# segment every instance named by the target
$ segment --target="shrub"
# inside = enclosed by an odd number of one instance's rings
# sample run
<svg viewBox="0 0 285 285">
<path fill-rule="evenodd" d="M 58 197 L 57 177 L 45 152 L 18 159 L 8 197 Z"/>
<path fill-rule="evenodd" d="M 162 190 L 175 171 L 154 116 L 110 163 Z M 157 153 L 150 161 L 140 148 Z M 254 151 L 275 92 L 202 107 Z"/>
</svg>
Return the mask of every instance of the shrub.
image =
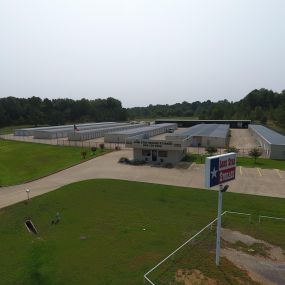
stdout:
<svg viewBox="0 0 285 285">
<path fill-rule="evenodd" d="M 144 165 L 146 162 L 143 160 L 131 160 L 130 163 L 132 165 L 138 166 L 139 165 Z"/>
<path fill-rule="evenodd" d="M 233 152 L 238 153 L 239 151 L 239 149 L 237 147 L 233 146 L 229 146 L 227 149 L 228 154 L 229 152 Z"/>
<path fill-rule="evenodd" d="M 126 157 L 121 157 L 118 162 L 121 163 L 130 164 L 130 160 Z"/>
<path fill-rule="evenodd" d="M 87 152 L 86 151 L 82 151 L 81 154 L 82 158 L 85 159 L 87 154 Z"/>
<path fill-rule="evenodd" d="M 102 142 L 99 146 L 102 151 L 105 147 L 105 146 Z"/>
<path fill-rule="evenodd" d="M 211 156 L 217 152 L 217 148 L 213 146 L 207 146 L 209 147 L 205 147 L 207 148 L 205 149 L 210 156 Z"/>
<path fill-rule="evenodd" d="M 120 150 L 121 149 L 120 146 L 115 146 L 115 150 Z"/>
<path fill-rule="evenodd" d="M 254 158 L 254 163 L 256 163 L 257 158 L 261 156 L 262 155 L 262 151 L 258 148 L 252 148 L 249 152 L 249 156 L 253 158 Z"/>
<path fill-rule="evenodd" d="M 97 150 L 97 147 L 93 146 L 95 147 L 91 147 L 91 151 L 93 154 L 94 155 Z"/>
<path fill-rule="evenodd" d="M 165 162 L 162 166 L 165 168 L 173 168 L 174 166 L 172 163 L 168 162 L 166 164 Z"/>
</svg>

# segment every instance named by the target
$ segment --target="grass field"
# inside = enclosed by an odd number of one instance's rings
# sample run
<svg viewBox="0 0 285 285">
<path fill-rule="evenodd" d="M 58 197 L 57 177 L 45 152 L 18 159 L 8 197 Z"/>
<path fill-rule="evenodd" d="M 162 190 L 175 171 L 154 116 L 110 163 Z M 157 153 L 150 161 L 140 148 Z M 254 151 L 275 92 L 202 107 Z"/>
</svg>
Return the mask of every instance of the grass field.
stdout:
<svg viewBox="0 0 285 285">
<path fill-rule="evenodd" d="M 12 126 L 4 127 L 0 128 L 0 135 L 5 134 L 9 134 L 13 133 L 15 129 L 20 128 L 32 128 L 36 126 L 32 125 L 14 125 L 16 126 Z M 36 127 L 46 126 L 48 125 L 39 125 Z"/>
<path fill-rule="evenodd" d="M 237 160 L 237 164 L 238 166 L 251 167 L 255 167 L 269 169 L 276 169 L 285 170 L 285 160 L 277 160 L 262 158 L 258 158 L 256 162 L 257 163 L 254 163 L 254 159 L 249 157 L 238 157 Z M 187 161 L 194 162 L 198 164 L 204 164 L 205 162 L 205 157 L 207 156 L 195 154 L 188 154 L 185 160 Z"/>
<path fill-rule="evenodd" d="M 84 161 L 81 156 L 82 148 L 74 147 L 53 146 L 49 145 L 30 143 L 13 141 L 1 140 L 0 138 L 0 185 L 13 185 L 29 181 L 49 174 Z M 91 158 L 91 151 L 86 149 L 87 153 L 85 160 Z M 98 149 L 94 156 L 101 154 L 107 150 L 102 151 Z"/>
<path fill-rule="evenodd" d="M 91 180 L 69 185 L 31 200 L 28 204 L 22 203 L 0 210 L 0 284 L 48 284 L 73 285 L 77 284 L 120 285 L 143 284 L 143 274 L 179 245 L 211 221 L 216 216 L 217 192 L 204 190 L 116 180 Z M 235 211 L 242 211 L 255 214 L 265 214 L 275 216 L 285 216 L 285 200 L 281 199 L 229 193 L 224 194 L 224 209 Z M 242 219 L 232 223 L 232 227 L 249 233 L 254 236 L 265 239 L 285 249 L 285 223 L 267 221 L 259 225 L 255 217 L 252 224 Z M 231 266 L 215 268 L 212 253 L 205 251 L 200 256 L 197 250 L 194 261 L 208 268 L 204 273 L 211 277 L 220 278 L 222 285 L 233 284 L 222 280 L 227 280 L 227 268 L 231 267 L 230 274 L 237 274 L 245 278 L 244 273 Z M 27 232 L 23 222 L 27 217 L 31 218 L 40 233 L 37 237 Z M 62 220 L 56 225 L 50 224 L 58 211 Z"/>
</svg>

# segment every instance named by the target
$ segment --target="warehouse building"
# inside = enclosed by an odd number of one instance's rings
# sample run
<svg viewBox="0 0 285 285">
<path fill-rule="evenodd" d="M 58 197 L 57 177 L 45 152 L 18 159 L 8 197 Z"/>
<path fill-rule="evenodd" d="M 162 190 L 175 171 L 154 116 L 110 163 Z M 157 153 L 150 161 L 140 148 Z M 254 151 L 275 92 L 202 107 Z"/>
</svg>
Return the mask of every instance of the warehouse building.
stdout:
<svg viewBox="0 0 285 285">
<path fill-rule="evenodd" d="M 64 129 L 73 129 L 74 127 L 74 125 L 60 125 L 56 126 L 39 127 L 31 128 L 25 128 L 17 129 L 14 131 L 14 135 L 17 136 L 34 136 L 34 132 L 37 131 L 49 130 Z M 79 129 L 86 126 L 91 126 L 95 124 L 99 125 L 100 124 L 105 124 L 103 125 L 111 124 L 115 124 L 115 122 L 106 122 L 102 123 L 89 123 L 79 124 L 75 124 L 77 127 Z"/>
<path fill-rule="evenodd" d="M 179 128 L 186 128 L 194 126 L 200 124 L 225 124 L 230 126 L 230 128 L 248 128 L 248 126 L 251 122 L 251 120 L 197 120 L 179 119 L 156 119 L 155 122 L 156 124 L 167 123 L 175 123 L 177 124 Z"/>
<path fill-rule="evenodd" d="M 40 130 L 35 130 L 34 133 L 34 139 L 55 139 L 68 137 L 68 134 L 77 131 L 82 130 L 86 130 L 102 128 L 108 126 L 114 126 L 118 124 L 119 123 L 112 123 L 108 122 L 106 123 L 97 123 L 89 124 L 73 125 L 70 127 L 66 128 L 65 126 L 63 127 L 50 129 Z"/>
<path fill-rule="evenodd" d="M 134 129 L 119 131 L 108 133 L 104 135 L 104 141 L 110 143 L 125 143 L 128 138 L 134 137 L 142 139 L 147 139 L 154 136 L 164 133 L 168 132 L 172 129 L 177 129 L 177 125 L 172 123 L 168 124 L 168 123 L 164 124 L 152 125 L 148 126 Z"/>
<path fill-rule="evenodd" d="M 178 141 L 173 140 L 169 141 L 165 140 L 153 140 L 143 139 L 131 138 L 126 140 L 126 147 L 133 148 L 133 154 L 134 160 L 139 161 L 144 161 L 152 163 L 168 163 L 175 164 L 181 161 L 181 160 L 186 154 L 187 148 L 189 145 L 189 141 L 185 139 Z"/>
<path fill-rule="evenodd" d="M 273 159 L 277 159 L 284 160 L 285 158 L 285 136 L 278 133 L 264 126 L 260 125 L 249 125 L 249 130 L 250 132 L 263 150 L 264 155 L 269 158 Z"/>
<path fill-rule="evenodd" d="M 192 127 L 175 131 L 173 134 L 166 135 L 166 140 L 173 140 L 177 141 L 182 140 L 189 140 L 191 146 L 196 147 L 198 146 L 203 147 L 214 146 L 212 147 L 225 148 L 229 141 L 229 125 L 225 124 L 199 124 Z"/>
<path fill-rule="evenodd" d="M 146 123 L 134 124 L 124 123 L 95 129 L 78 131 L 70 132 L 68 135 L 68 139 L 71 141 L 82 141 L 94 139 L 102 137 L 104 137 L 105 134 L 116 131 L 116 132 L 119 131 L 137 128 L 147 126 L 148 124 Z"/>
</svg>

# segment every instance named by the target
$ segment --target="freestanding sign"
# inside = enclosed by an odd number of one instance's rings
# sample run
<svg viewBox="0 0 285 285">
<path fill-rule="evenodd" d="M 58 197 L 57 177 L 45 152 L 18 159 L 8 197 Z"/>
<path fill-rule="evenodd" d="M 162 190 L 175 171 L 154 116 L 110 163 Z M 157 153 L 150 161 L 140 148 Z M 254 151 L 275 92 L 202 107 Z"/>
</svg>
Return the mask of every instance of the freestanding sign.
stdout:
<svg viewBox="0 0 285 285">
<path fill-rule="evenodd" d="M 226 182 L 230 181 L 235 179 L 236 167 L 236 153 L 228 153 L 226 154 L 209 157 L 206 158 L 205 167 L 205 186 L 208 188 L 225 183 Z"/>
<path fill-rule="evenodd" d="M 218 207 L 217 226 L 216 249 L 216 265 L 219 266 L 220 260 L 220 245 L 221 235 L 222 203 L 222 193 L 228 189 L 228 185 L 223 187 L 223 183 L 230 181 L 235 179 L 236 167 L 236 153 L 226 153 L 228 154 L 219 155 L 206 158 L 205 167 L 205 184 L 207 188 L 209 188 L 218 185 L 220 186 L 219 190 Z"/>
</svg>

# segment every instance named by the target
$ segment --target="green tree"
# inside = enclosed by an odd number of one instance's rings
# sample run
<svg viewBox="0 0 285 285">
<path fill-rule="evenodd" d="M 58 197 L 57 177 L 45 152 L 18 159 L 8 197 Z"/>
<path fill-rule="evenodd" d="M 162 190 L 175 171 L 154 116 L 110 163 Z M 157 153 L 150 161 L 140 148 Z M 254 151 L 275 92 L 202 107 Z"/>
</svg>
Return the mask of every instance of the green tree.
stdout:
<svg viewBox="0 0 285 285">
<path fill-rule="evenodd" d="M 231 152 L 238 153 L 239 151 L 239 149 L 237 147 L 233 146 L 229 146 L 227 149 L 228 154 L 229 153 Z"/>
<path fill-rule="evenodd" d="M 256 163 L 257 158 L 261 156 L 262 155 L 262 151 L 258 148 L 252 148 L 249 152 L 249 156 L 253 158 L 254 159 L 254 163 Z"/>
<path fill-rule="evenodd" d="M 205 148 L 206 152 L 211 156 L 217 152 L 217 148 L 213 146 L 209 146 Z"/>
</svg>

